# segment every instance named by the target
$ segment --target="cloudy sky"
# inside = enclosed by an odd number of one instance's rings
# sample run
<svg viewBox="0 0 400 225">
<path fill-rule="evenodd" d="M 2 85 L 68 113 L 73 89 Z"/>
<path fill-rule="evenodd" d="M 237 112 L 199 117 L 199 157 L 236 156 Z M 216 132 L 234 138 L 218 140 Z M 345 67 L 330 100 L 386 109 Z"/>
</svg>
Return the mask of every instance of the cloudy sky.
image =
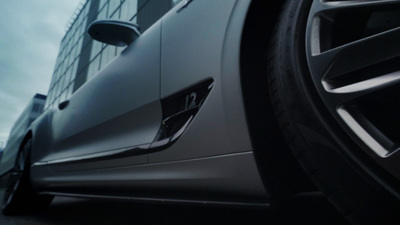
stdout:
<svg viewBox="0 0 400 225">
<path fill-rule="evenodd" d="M 30 100 L 36 93 L 47 94 L 59 47 L 62 38 L 65 33 L 67 24 L 76 8 L 82 0 L 6 0 L 0 2 L 0 148 L 4 146 L 12 126 L 15 121 Z"/>
</svg>

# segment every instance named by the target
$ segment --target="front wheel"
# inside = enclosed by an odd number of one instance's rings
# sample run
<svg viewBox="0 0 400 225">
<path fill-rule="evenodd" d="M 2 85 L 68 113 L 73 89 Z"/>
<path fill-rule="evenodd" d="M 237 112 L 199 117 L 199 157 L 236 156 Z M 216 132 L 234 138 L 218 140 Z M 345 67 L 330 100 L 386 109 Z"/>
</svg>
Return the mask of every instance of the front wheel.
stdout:
<svg viewBox="0 0 400 225">
<path fill-rule="evenodd" d="M 395 224 L 399 222 L 400 203 L 398 198 L 400 178 L 400 116 L 399 98 L 400 70 L 400 2 L 391 0 L 350 1 L 346 0 L 299 0 L 293 1 L 287 0 L 270 45 L 268 63 L 268 86 L 276 117 L 279 121 L 282 132 L 298 160 L 318 187 L 338 209 L 354 224 Z"/>
<path fill-rule="evenodd" d="M 14 167 L 10 173 L 6 186 L 5 192 L 3 197 L 2 208 L 2 212 L 7 215 L 28 212 L 36 211 L 48 206 L 51 202 L 53 197 L 52 196 L 40 195 L 36 194 L 32 189 L 30 185 L 30 179 L 29 175 L 30 167 L 29 165 L 30 161 L 31 140 L 28 140 L 24 145 L 22 149 L 19 153 L 16 160 Z"/>
</svg>

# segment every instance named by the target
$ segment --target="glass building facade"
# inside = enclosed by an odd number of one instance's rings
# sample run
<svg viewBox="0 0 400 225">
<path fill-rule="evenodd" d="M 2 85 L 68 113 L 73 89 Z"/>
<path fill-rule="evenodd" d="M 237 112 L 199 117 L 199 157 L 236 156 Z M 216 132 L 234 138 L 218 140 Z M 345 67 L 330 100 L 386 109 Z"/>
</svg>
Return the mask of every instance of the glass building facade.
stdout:
<svg viewBox="0 0 400 225">
<path fill-rule="evenodd" d="M 103 68 L 123 50 L 123 47 L 115 47 L 92 40 L 86 31 L 88 27 L 93 21 L 101 19 L 114 19 L 130 21 L 139 25 L 142 33 L 159 19 L 181 0 L 87 0 L 80 3 L 73 18 L 74 18 L 60 44 L 60 49 L 55 66 L 46 101 L 45 109 L 56 107 L 62 102 L 66 100 L 87 81 L 91 79 L 97 72 Z"/>
</svg>

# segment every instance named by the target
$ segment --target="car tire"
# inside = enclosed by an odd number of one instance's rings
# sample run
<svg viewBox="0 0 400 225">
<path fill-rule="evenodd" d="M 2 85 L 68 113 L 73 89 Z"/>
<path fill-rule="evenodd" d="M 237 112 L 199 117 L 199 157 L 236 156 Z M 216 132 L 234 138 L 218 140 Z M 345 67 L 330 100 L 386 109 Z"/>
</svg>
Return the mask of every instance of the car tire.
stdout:
<svg viewBox="0 0 400 225">
<path fill-rule="evenodd" d="M 399 222 L 399 213 L 400 205 L 396 193 L 396 188 L 385 182 L 380 172 L 387 174 L 380 166 L 364 152 L 365 146 L 340 118 L 329 110 L 330 105 L 327 95 L 334 96 L 334 93 L 322 93 L 324 86 L 316 81 L 315 68 L 320 65 L 313 65 L 314 61 L 310 60 L 316 50 L 310 49 L 316 47 L 309 44 L 313 38 L 319 38 L 308 34 L 314 29 L 320 29 L 319 33 L 323 33 L 325 28 L 319 27 L 311 21 L 315 15 L 326 13 L 323 11 L 317 12 L 321 5 L 327 6 L 331 1 L 294 0 L 285 2 L 271 41 L 268 56 L 268 87 L 275 114 L 282 132 L 294 155 L 318 188 L 322 191 L 331 203 L 353 224 L 395 224 Z M 336 1 L 343 5 L 357 3 L 362 1 Z M 332 2 L 331 9 L 336 10 Z M 362 54 L 355 57 L 364 57 Z"/>
<path fill-rule="evenodd" d="M 17 157 L 14 167 L 10 173 L 7 181 L 4 196 L 3 195 L 2 210 L 3 214 L 8 215 L 21 213 L 34 212 L 42 210 L 50 204 L 53 198 L 52 196 L 46 195 L 39 195 L 34 192 L 31 187 L 30 182 L 30 174 L 29 176 L 30 168 L 30 162 L 31 140 L 27 140 L 24 145 Z"/>
</svg>

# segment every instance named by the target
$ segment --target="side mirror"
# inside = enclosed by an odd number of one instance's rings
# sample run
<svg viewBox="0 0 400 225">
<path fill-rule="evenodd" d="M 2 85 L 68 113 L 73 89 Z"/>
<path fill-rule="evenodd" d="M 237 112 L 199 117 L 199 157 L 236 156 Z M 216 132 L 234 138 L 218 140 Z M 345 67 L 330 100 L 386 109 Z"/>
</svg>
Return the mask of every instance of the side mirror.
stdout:
<svg viewBox="0 0 400 225">
<path fill-rule="evenodd" d="M 91 23 L 88 29 L 88 34 L 95 40 L 108 44 L 122 47 L 130 44 L 140 36 L 139 27 L 137 24 L 130 23 L 125 21 L 115 20 L 98 20 Z"/>
</svg>

